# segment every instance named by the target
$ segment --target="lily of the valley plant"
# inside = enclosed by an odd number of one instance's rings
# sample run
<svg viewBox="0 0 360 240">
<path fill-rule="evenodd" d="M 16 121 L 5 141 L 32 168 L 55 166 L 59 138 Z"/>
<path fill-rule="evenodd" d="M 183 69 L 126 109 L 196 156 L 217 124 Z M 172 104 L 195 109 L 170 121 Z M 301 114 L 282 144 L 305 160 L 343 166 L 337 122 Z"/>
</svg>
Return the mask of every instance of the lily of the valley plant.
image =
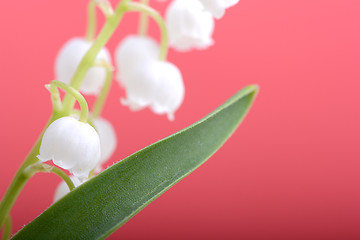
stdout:
<svg viewBox="0 0 360 240">
<path fill-rule="evenodd" d="M 251 104 L 257 91 L 257 86 L 250 86 L 241 91 L 222 106 L 194 125 L 148 147 L 103 171 L 102 164 L 110 158 L 116 148 L 117 142 L 116 134 L 110 121 L 100 116 L 113 79 L 126 91 L 126 96 L 119 97 L 119 103 L 133 111 L 137 111 L 148 108 L 156 114 L 164 115 L 172 122 L 175 118 L 175 114 L 181 105 L 185 96 L 185 87 L 180 69 L 167 60 L 167 53 L 170 46 L 176 51 L 205 50 L 214 43 L 212 36 L 216 19 L 223 17 L 225 9 L 236 4 L 239 0 L 188 0 L 158 1 L 168 5 L 164 18 L 153 8 L 148 0 L 137 1 L 127 0 L 120 1 L 115 8 L 106 0 L 91 0 L 88 5 L 88 23 L 86 36 L 75 36 L 67 41 L 58 53 L 54 66 L 55 73 L 54 80 L 45 86 L 50 93 L 53 109 L 50 119 L 41 136 L 19 169 L 3 198 L 0 205 L 0 225 L 3 229 L 3 239 L 8 239 L 11 235 L 11 223 L 10 210 L 29 178 L 39 172 L 54 173 L 63 179 L 55 191 L 54 204 L 30 224 L 13 236 L 14 239 L 96 239 L 106 237 L 166 190 L 195 169 L 215 152 L 231 134 L 243 118 Z M 127 12 L 140 12 L 139 33 L 127 36 L 120 42 L 113 55 L 114 63 L 110 52 L 105 46 Z M 159 42 L 147 34 L 149 17 L 156 21 L 161 31 L 161 37 Z M 100 32 L 96 35 L 96 7 L 106 16 L 106 21 Z M 101 211 L 105 216 L 92 216 L 92 221 L 78 221 L 72 224 L 71 220 Z M 90 110 L 85 97 L 94 94 L 96 100 Z M 75 108 L 75 101 L 79 103 L 80 109 Z M 60 90 L 66 93 L 61 99 Z M 200 143 L 203 151 L 198 151 Z M 102 201 L 97 201 L 101 195 Z M 91 224 L 97 224 L 95 229 Z M 61 229 L 66 225 L 66 231 Z"/>
</svg>

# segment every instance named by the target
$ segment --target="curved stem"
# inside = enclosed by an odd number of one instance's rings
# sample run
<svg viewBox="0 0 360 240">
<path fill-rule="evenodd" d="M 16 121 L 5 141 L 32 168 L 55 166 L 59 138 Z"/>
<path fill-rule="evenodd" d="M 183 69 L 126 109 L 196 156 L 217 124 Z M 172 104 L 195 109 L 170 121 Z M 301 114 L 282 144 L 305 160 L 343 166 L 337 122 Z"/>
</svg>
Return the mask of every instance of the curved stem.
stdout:
<svg viewBox="0 0 360 240">
<path fill-rule="evenodd" d="M 61 111 L 62 109 L 62 104 L 60 94 L 57 88 L 58 87 L 53 86 L 49 84 L 46 84 L 45 87 L 50 93 L 51 95 L 51 99 L 54 112 L 55 111 Z"/>
<path fill-rule="evenodd" d="M 139 26 L 138 32 L 140 36 L 146 36 L 148 28 L 149 22 L 148 23 L 148 18 L 146 13 L 142 12 L 140 17 Z M 149 4 L 149 0 L 141 0 L 141 3 L 145 5 L 147 5 Z"/>
<path fill-rule="evenodd" d="M 155 10 L 150 7 L 140 3 L 133 2 L 129 2 L 127 5 L 128 11 L 138 11 L 151 17 L 156 21 L 160 28 L 161 34 L 161 43 L 160 47 L 159 60 L 163 60 L 162 61 L 166 60 L 167 55 L 168 51 L 168 34 L 166 25 L 163 19 L 159 13 Z"/>
<path fill-rule="evenodd" d="M 88 13 L 87 11 L 88 17 L 88 22 L 86 34 L 86 39 L 87 41 L 91 41 L 93 40 L 95 36 L 96 26 L 96 3 L 94 0 L 90 0 L 88 6 Z"/>
<path fill-rule="evenodd" d="M 81 111 L 80 114 L 79 121 L 84 122 L 86 123 L 88 118 L 88 112 L 89 112 L 87 103 L 84 97 L 76 90 L 70 86 L 62 82 L 55 80 L 50 83 L 52 89 L 53 86 L 60 88 L 64 90 L 68 93 L 72 95 L 78 102 L 80 106 Z"/>
<path fill-rule="evenodd" d="M 129 0 L 124 0 L 120 2 L 115 10 L 115 12 L 107 17 L 107 20 L 103 28 L 94 42 L 88 51 L 82 59 L 77 69 L 74 74 L 70 85 L 75 89 L 79 90 L 84 79 L 88 71 L 93 65 L 95 60 L 98 53 L 104 46 L 111 36 L 116 29 L 126 11 L 126 6 Z M 74 98 L 70 94 L 66 94 L 63 102 L 66 113 L 70 113 L 75 103 Z"/>
<path fill-rule="evenodd" d="M 75 97 L 69 92 L 67 92 L 63 101 L 64 111 L 58 111 L 54 110 L 46 126 L 30 152 L 16 173 L 0 204 L 0 227 L 2 226 L 17 198 L 29 178 L 23 174 L 24 169 L 30 165 L 37 162 L 38 160 L 36 156 L 38 155 L 42 137 L 47 126 L 48 126 L 54 121 L 59 118 L 71 114 L 75 101 Z M 72 79 L 71 86 L 75 90 L 79 90 L 85 76 L 89 69 L 91 68 L 98 53 L 108 40 L 116 29 L 126 11 L 132 10 L 136 10 L 136 5 L 131 9 L 131 4 L 130 0 L 123 0 L 118 5 L 113 14 L 108 14 L 106 23 L 91 47 L 81 61 Z M 166 49 L 161 51 L 162 55 L 166 57 L 167 45 L 167 33 L 163 23 L 162 28 L 162 34 L 166 36 L 166 40 L 162 40 L 162 46 L 165 45 Z M 150 15 L 154 15 L 152 8 L 145 8 L 145 10 L 150 10 Z M 162 17 L 158 16 L 159 22 Z"/>
<path fill-rule="evenodd" d="M 69 176 L 63 171 L 59 168 L 55 166 L 53 166 L 39 162 L 37 162 L 35 163 L 28 166 L 28 167 L 24 169 L 23 174 L 27 176 L 29 178 L 33 176 L 35 174 L 41 172 L 49 173 L 53 173 L 57 175 L 65 181 L 71 191 L 72 190 L 75 188 L 74 184 L 71 180 Z"/>
<path fill-rule="evenodd" d="M 57 175 L 63 179 L 69 188 L 71 192 L 75 187 L 75 186 L 71 179 L 70 178 L 65 172 L 58 168 L 54 166 L 53 167 L 51 170 L 51 172 Z"/>
<path fill-rule="evenodd" d="M 11 219 L 10 215 L 8 215 L 5 220 L 5 225 L 2 239 L 4 240 L 8 240 L 10 238 L 11 234 L 12 225 L 11 223 Z"/>
<path fill-rule="evenodd" d="M 104 67 L 106 71 L 106 79 L 101 91 L 93 107 L 92 113 L 92 117 L 95 118 L 96 118 L 100 115 L 102 110 L 112 83 L 112 79 L 113 73 L 112 75 L 113 70 L 112 66 L 107 62 L 105 61 L 101 61 L 97 63 L 95 63 L 95 67 L 96 66 Z"/>
<path fill-rule="evenodd" d="M 90 0 L 88 6 L 88 22 L 86 34 L 86 38 L 85 39 L 90 42 L 91 40 L 92 42 L 95 37 L 97 23 L 96 18 L 96 6 L 98 6 L 105 16 L 108 17 L 112 15 L 113 14 L 113 10 L 109 1 L 104 1 Z"/>
<path fill-rule="evenodd" d="M 113 15 L 114 13 L 113 9 L 110 2 L 107 0 L 93 0 L 97 5 L 101 11 L 102 11 L 106 18 L 107 18 Z"/>
<path fill-rule="evenodd" d="M 128 9 L 129 0 L 124 0 L 120 2 L 115 10 L 114 14 L 109 14 L 106 23 L 91 47 L 81 61 L 72 79 L 71 85 L 75 90 L 79 90 L 85 76 L 88 71 L 92 66 L 97 55 L 100 50 L 104 46 L 111 36 L 120 22 L 124 14 Z M 43 131 L 30 152 L 16 173 L 0 204 L 0 227 L 2 226 L 17 198 L 22 189 L 25 185 L 29 177 L 23 174 L 24 169 L 30 165 L 38 161 L 36 156 L 38 155 L 42 137 L 45 130 Z M 71 114 L 75 101 L 74 96 L 69 92 L 67 92 L 63 101 L 64 111 L 54 111 L 46 126 L 49 126 L 52 122 L 61 117 Z"/>
</svg>

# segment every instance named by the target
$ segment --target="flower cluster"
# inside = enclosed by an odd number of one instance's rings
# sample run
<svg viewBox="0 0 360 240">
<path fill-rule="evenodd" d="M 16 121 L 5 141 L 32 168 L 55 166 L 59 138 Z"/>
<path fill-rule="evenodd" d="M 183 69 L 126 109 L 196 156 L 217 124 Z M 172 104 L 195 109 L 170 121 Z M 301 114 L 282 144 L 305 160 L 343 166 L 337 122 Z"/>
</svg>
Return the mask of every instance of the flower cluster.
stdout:
<svg viewBox="0 0 360 240">
<path fill-rule="evenodd" d="M 180 70 L 173 64 L 166 60 L 168 45 L 178 51 L 188 51 L 192 49 L 206 49 L 214 43 L 212 36 L 214 29 L 214 18 L 219 19 L 224 15 L 225 9 L 236 4 L 239 0 L 173 0 L 169 4 L 165 13 L 165 22 L 158 13 L 142 3 L 136 3 L 132 1 L 122 1 L 129 6 L 123 9 L 140 11 L 143 18 L 153 17 L 160 26 L 162 36 L 160 44 L 146 33 L 147 26 L 145 21 L 141 27 L 144 31 L 136 35 L 129 35 L 120 42 L 115 51 L 114 56 L 117 82 L 126 90 L 126 96 L 120 99 L 121 104 L 133 111 L 137 111 L 148 108 L 156 114 L 165 115 L 172 121 L 176 112 L 183 102 L 185 91 L 183 80 Z M 46 130 L 43 136 L 38 159 L 42 162 L 52 160 L 55 165 L 69 171 L 73 182 L 77 186 L 102 169 L 102 164 L 108 160 L 115 150 L 117 141 L 114 129 L 110 122 L 99 116 L 112 76 L 112 64 L 111 55 L 104 45 L 102 45 L 88 33 L 88 37 L 76 37 L 69 40 L 61 49 L 55 61 L 55 76 L 57 80 L 67 85 L 74 96 L 80 95 L 79 91 L 85 95 L 93 95 L 98 98 L 93 111 L 88 119 L 86 101 L 81 105 L 81 97 L 76 98 L 80 104 L 82 117 L 70 116 L 73 112 L 62 111 L 67 106 L 57 103 L 56 99 L 58 92 L 51 90 L 54 107 L 58 104 L 62 117 L 52 122 Z M 111 4 L 106 0 L 93 0 L 93 4 L 102 9 L 108 19 L 119 13 L 111 9 Z M 56 194 L 56 200 L 67 193 L 65 183 L 60 184 Z"/>
</svg>

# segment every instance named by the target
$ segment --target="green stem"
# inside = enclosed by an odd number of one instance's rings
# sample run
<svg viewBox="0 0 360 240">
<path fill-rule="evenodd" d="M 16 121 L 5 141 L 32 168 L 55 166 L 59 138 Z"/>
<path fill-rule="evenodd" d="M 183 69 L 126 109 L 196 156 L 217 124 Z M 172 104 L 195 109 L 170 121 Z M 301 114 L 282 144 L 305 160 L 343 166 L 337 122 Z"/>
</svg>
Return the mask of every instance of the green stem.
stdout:
<svg viewBox="0 0 360 240">
<path fill-rule="evenodd" d="M 57 175 L 63 179 L 69 188 L 71 192 L 75 187 L 74 184 L 70 178 L 65 172 L 58 168 L 54 166 L 51 170 L 51 172 Z"/>
<path fill-rule="evenodd" d="M 138 32 L 140 36 L 146 36 L 148 28 L 149 23 L 147 14 L 143 12 L 141 12 L 140 20 L 139 23 L 139 27 Z M 149 4 L 149 0 L 141 0 L 141 3 L 145 5 L 147 5 Z"/>
<path fill-rule="evenodd" d="M 106 18 L 107 18 L 113 15 L 114 13 L 113 9 L 110 2 L 108 0 L 102 1 L 100 1 L 92 0 L 95 1 L 100 10 L 102 11 Z"/>
<path fill-rule="evenodd" d="M 104 46 L 108 41 L 116 29 L 122 18 L 127 9 L 126 10 L 126 6 L 130 0 L 124 0 L 120 2 L 115 10 L 114 14 L 108 16 L 105 24 L 98 36 L 88 51 L 82 59 L 76 71 L 75 72 L 70 85 L 75 89 L 79 90 L 84 79 L 88 71 L 93 65 L 95 60 L 98 53 Z M 73 97 L 69 94 L 66 94 L 63 102 L 66 113 L 70 113 L 74 105 L 75 101 Z"/>
<path fill-rule="evenodd" d="M 53 85 L 49 84 L 48 84 L 44 86 L 50 91 L 51 95 L 51 99 L 54 111 L 61 111 L 63 107 L 62 108 L 62 104 L 60 94 L 57 87 Z"/>
<path fill-rule="evenodd" d="M 30 152 L 18 170 L 15 176 L 3 198 L 0 204 L 0 229 L 3 224 L 10 211 L 18 196 L 28 179 L 28 177 L 23 172 L 28 166 L 38 161 L 37 155 L 39 154 L 39 150 L 41 143 L 42 137 L 45 130 L 43 131 Z M 64 116 L 54 111 L 48 122 L 45 129 L 54 121 L 59 118 Z"/>
<path fill-rule="evenodd" d="M 38 161 L 36 156 L 38 155 L 42 137 L 45 130 L 52 122 L 59 118 L 71 114 L 75 102 L 75 98 L 71 93 L 67 92 L 63 100 L 64 111 L 56 111 L 54 110 L 52 115 L 45 128 L 28 155 L 16 173 L 11 183 L 0 204 L 0 227 L 2 226 L 7 215 L 8 215 L 18 196 L 28 180 L 27 176 L 23 174 L 24 169 L 30 165 Z M 126 10 L 126 4 L 128 4 L 129 0 L 123 0 L 118 5 L 115 14 L 111 14 L 110 8 L 106 23 L 99 35 L 80 63 L 72 79 L 71 85 L 75 90 L 79 90 L 83 80 L 90 67 L 92 66 L 97 55 L 100 50 L 104 46 L 111 36 L 120 22 Z"/>
<path fill-rule="evenodd" d="M 75 188 L 74 184 L 71 180 L 69 176 L 63 171 L 59 168 L 55 166 L 53 166 L 39 162 L 37 162 L 35 163 L 28 166 L 28 167 L 24 169 L 23 173 L 29 178 L 30 178 L 35 174 L 41 172 L 49 173 L 53 173 L 57 175 L 65 181 L 69 188 L 71 190 Z"/>
<path fill-rule="evenodd" d="M 161 43 L 160 47 L 159 60 L 163 61 L 166 60 L 167 55 L 168 51 L 168 33 L 166 25 L 163 19 L 159 13 L 155 10 L 150 7 L 145 5 L 141 3 L 131 2 L 130 1 L 127 5 L 127 10 L 130 11 L 138 11 L 151 17 L 156 21 L 160 28 L 161 34 Z"/>
<path fill-rule="evenodd" d="M 86 39 L 87 41 L 91 41 L 93 40 L 95 36 L 96 26 L 96 2 L 92 0 L 90 0 L 88 6 L 88 22 L 86 34 Z"/>
<path fill-rule="evenodd" d="M 110 89 L 112 81 L 112 75 L 113 69 L 111 65 L 105 61 L 101 61 L 100 63 L 94 65 L 104 67 L 106 71 L 106 79 L 101 91 L 93 107 L 92 113 L 92 117 L 96 119 L 99 115 L 100 116 L 102 110 Z"/>
<path fill-rule="evenodd" d="M 3 238 L 1 239 L 5 240 L 8 240 L 10 238 L 11 234 L 12 225 L 11 223 L 11 219 L 10 215 L 8 215 L 5 221 L 5 225 L 3 234 Z"/>
<path fill-rule="evenodd" d="M 88 118 L 88 112 L 89 112 L 87 103 L 85 99 L 80 93 L 80 92 L 76 90 L 72 87 L 62 82 L 54 80 L 50 83 L 51 87 L 54 86 L 62 89 L 66 91 L 66 93 L 68 93 L 72 95 L 78 102 L 79 103 L 81 112 L 80 113 L 79 121 L 86 123 Z"/>
<path fill-rule="evenodd" d="M 75 90 L 79 90 L 84 79 L 88 71 L 93 65 L 98 53 L 104 46 L 118 26 L 123 16 L 126 11 L 138 11 L 146 13 L 157 21 L 161 29 L 162 37 L 160 55 L 160 59 L 166 59 L 168 42 L 167 32 L 165 24 L 160 15 L 154 10 L 139 3 L 132 3 L 131 0 L 122 0 L 118 5 L 113 14 L 111 13 L 111 9 L 108 9 L 107 20 L 104 26 L 96 39 L 81 61 L 75 73 L 71 82 L 71 87 Z M 23 173 L 24 169 L 30 165 L 38 161 L 37 157 L 41 143 L 42 136 L 45 130 L 42 133 L 30 152 L 18 170 L 15 176 L 3 198 L 0 204 L 0 227 L 2 226 L 18 196 L 29 178 Z M 46 127 L 59 118 L 70 114 L 71 113 L 75 103 L 75 99 L 71 92 L 66 92 L 63 102 L 64 111 L 54 111 Z M 85 116 L 83 115 L 80 119 L 84 120 Z"/>
<path fill-rule="evenodd" d="M 0 205 L 0 227 L 3 225 L 4 221 L 15 201 L 28 179 L 28 177 L 23 174 L 19 171 L 17 175 L 15 177 L 4 197 Z"/>
</svg>

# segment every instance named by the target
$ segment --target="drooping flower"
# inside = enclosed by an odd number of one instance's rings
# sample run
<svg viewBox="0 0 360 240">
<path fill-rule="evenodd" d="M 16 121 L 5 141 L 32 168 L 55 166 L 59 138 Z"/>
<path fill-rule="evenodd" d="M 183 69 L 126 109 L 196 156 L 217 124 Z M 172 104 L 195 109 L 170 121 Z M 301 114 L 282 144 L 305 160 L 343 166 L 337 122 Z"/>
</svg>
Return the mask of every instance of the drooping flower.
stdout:
<svg viewBox="0 0 360 240">
<path fill-rule="evenodd" d="M 70 84 L 73 76 L 81 60 L 91 46 L 92 42 L 86 41 L 85 39 L 76 37 L 71 39 L 62 47 L 57 56 L 55 63 L 55 75 L 56 79 L 65 83 Z M 82 85 L 80 91 L 86 94 L 98 94 L 102 87 L 106 78 L 106 70 L 101 67 L 91 67 L 85 77 Z M 104 60 L 111 64 L 111 58 L 107 48 L 101 49 L 96 58 L 98 60 Z"/>
<path fill-rule="evenodd" d="M 79 121 L 72 117 L 62 117 L 50 124 L 43 136 L 40 148 L 40 154 L 37 156 L 40 161 L 45 162 L 52 159 L 53 163 L 59 167 L 69 170 L 74 175 L 79 178 L 83 179 L 88 177 L 91 170 L 95 168 L 100 161 L 101 154 L 100 149 L 100 142 L 99 137 L 95 129 L 91 125 Z"/>
<path fill-rule="evenodd" d="M 110 122 L 103 118 L 99 117 L 95 119 L 93 119 L 94 127 L 95 127 L 100 139 L 101 157 L 101 161 L 100 159 L 99 165 L 107 161 L 115 151 L 117 143 L 117 139 L 115 131 L 113 127 Z"/>
<path fill-rule="evenodd" d="M 214 20 L 210 13 L 204 11 L 204 7 L 199 0 L 175 0 L 170 3 L 166 11 L 166 16 L 165 16 L 168 29 L 170 45 L 179 51 L 188 51 L 193 48 L 198 49 L 205 49 L 213 44 L 212 34 L 214 29 Z"/>
<path fill-rule="evenodd" d="M 139 36 L 133 35 L 129 35 L 119 44 L 115 52 L 115 59 L 117 67 L 117 79 L 122 86 L 126 85 L 126 82 L 123 82 L 127 79 L 126 74 L 133 71 L 134 66 L 136 66 L 138 62 L 148 60 L 153 60 L 158 58 L 159 54 L 159 47 L 157 43 L 152 39 L 148 37 Z"/>
<path fill-rule="evenodd" d="M 138 64 L 134 71 L 129 72 L 126 76 L 126 91 L 127 99 L 121 99 L 122 104 L 129 107 L 131 110 L 136 111 L 148 107 L 154 112 L 158 114 L 167 114 L 169 120 L 173 120 L 175 111 L 179 108 L 183 100 L 185 91 L 181 73 L 176 66 L 168 62 L 156 60 L 144 61 Z"/>
<path fill-rule="evenodd" d="M 204 10 L 208 11 L 217 19 L 218 19 L 222 18 L 225 12 L 225 9 L 230 7 L 233 6 L 239 2 L 239 0 L 199 0 L 203 5 L 204 6 Z"/>
<path fill-rule="evenodd" d="M 54 198 L 53 202 L 55 202 L 62 198 L 63 197 L 70 192 L 70 190 L 68 186 L 65 181 L 63 181 L 59 183 L 55 191 Z M 81 185 L 82 183 L 78 178 L 74 176 L 70 176 L 70 178 L 74 184 L 75 187 L 77 187 Z"/>
</svg>

